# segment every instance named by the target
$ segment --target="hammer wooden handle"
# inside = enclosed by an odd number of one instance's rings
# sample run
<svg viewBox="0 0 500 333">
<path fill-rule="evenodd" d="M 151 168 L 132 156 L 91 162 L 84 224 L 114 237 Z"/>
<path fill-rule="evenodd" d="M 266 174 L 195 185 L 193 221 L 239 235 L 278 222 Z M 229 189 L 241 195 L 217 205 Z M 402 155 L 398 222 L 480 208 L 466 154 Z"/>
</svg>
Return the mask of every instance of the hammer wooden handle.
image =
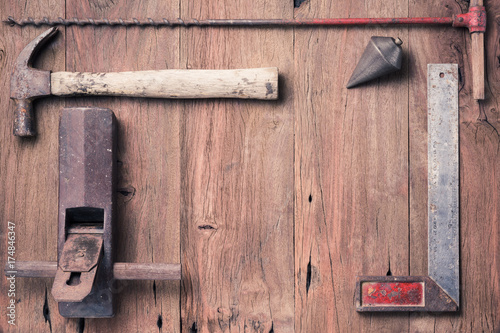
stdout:
<svg viewBox="0 0 500 333">
<path fill-rule="evenodd" d="M 102 73 L 56 72 L 51 74 L 51 94 L 61 96 L 86 95 L 125 96 L 134 97 L 165 98 L 185 99 L 204 98 L 232 98 L 274 100 L 278 98 L 278 69 L 274 68 L 241 69 L 231 70 L 168 70 Z"/>
</svg>

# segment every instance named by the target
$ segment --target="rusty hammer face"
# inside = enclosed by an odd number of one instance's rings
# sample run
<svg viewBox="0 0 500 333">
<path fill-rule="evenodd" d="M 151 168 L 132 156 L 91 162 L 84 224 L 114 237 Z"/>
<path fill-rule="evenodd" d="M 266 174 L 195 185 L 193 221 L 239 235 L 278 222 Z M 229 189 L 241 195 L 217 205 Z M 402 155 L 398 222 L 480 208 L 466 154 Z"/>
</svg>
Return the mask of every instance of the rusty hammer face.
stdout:
<svg viewBox="0 0 500 333">
<path fill-rule="evenodd" d="M 40 35 L 26 46 L 19 55 L 15 62 L 11 77 L 11 98 L 16 104 L 15 116 L 13 134 L 17 136 L 32 136 L 36 135 L 35 123 L 33 105 L 33 100 L 39 97 L 50 95 L 50 71 L 39 70 L 31 67 L 34 58 L 43 45 L 57 32 L 57 28 L 51 28 Z"/>
</svg>

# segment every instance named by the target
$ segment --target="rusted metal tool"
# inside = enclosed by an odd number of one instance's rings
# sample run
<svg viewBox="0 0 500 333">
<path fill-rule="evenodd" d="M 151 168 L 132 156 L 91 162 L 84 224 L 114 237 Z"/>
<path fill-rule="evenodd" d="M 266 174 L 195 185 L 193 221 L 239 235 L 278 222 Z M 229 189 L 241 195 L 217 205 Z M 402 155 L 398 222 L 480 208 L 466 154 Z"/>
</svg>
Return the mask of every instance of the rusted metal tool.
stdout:
<svg viewBox="0 0 500 333">
<path fill-rule="evenodd" d="M 457 311 L 459 307 L 459 157 L 458 112 L 458 64 L 428 64 L 428 71 L 428 263 L 428 276 L 401 276 L 397 277 L 387 276 L 361 276 L 357 278 L 356 291 L 357 310 L 361 312 L 382 311 Z"/>
<path fill-rule="evenodd" d="M 135 18 L 128 20 L 120 19 L 94 19 L 88 18 L 84 19 L 76 18 L 68 19 L 60 18 L 53 20 L 45 18 L 36 21 L 32 18 L 17 20 L 10 16 L 4 22 L 14 25 L 56 26 L 60 25 L 67 26 L 104 26 L 153 26 L 157 27 L 164 26 L 172 27 L 179 26 L 185 27 L 198 26 L 262 26 L 266 27 L 305 26 L 341 26 L 374 25 L 386 26 L 391 25 L 411 25 L 415 24 L 426 25 L 450 25 L 454 27 L 463 27 L 468 28 L 471 34 L 472 48 L 471 62 L 472 68 L 473 96 L 475 100 L 483 100 L 485 96 L 484 87 L 484 34 L 486 30 L 486 12 L 482 0 L 470 0 L 469 12 L 448 17 L 378 18 L 337 18 L 315 19 L 211 19 L 204 20 L 190 19 L 182 19 L 168 20 L 164 18 L 157 20 L 149 18 L 141 21 Z"/>
<path fill-rule="evenodd" d="M 402 42 L 400 38 L 395 39 L 391 37 L 385 37 L 373 36 L 365 49 L 346 86 L 348 89 L 382 76 L 397 71 L 401 69 L 403 53 L 401 46 Z"/>
<path fill-rule="evenodd" d="M 484 8 L 477 8 L 477 6 L 482 6 L 482 2 L 475 5 L 472 3 L 468 13 L 456 15 L 451 17 L 411 17 L 389 18 L 325 18 L 303 19 L 209 19 L 203 20 L 178 18 L 173 20 L 169 20 L 164 18 L 157 20 L 150 18 L 141 21 L 135 18 L 128 20 L 120 18 L 116 19 L 106 19 L 78 18 L 65 19 L 60 17 L 54 20 L 45 17 L 42 19 L 36 20 L 30 17 L 27 19 L 17 20 L 10 15 L 4 22 L 11 25 L 15 25 L 24 26 L 28 25 L 41 26 L 100 26 L 104 25 L 119 26 L 162 26 L 175 27 L 180 26 L 184 27 L 199 26 L 314 26 L 333 26 L 356 25 L 399 25 L 414 24 L 437 25 L 451 25 L 455 27 L 467 27 L 473 31 L 484 31 L 482 28 L 478 29 L 478 25 L 483 25 L 479 21 L 485 20 Z"/>
<path fill-rule="evenodd" d="M 51 28 L 40 35 L 27 45 L 16 59 L 11 78 L 11 97 L 16 103 L 14 126 L 13 133 L 17 136 L 32 136 L 36 134 L 34 113 L 32 103 L 34 99 L 49 95 L 64 96 L 87 95 L 124 96 L 136 97 L 188 99 L 199 98 L 230 98 L 274 100 L 278 98 L 278 68 L 266 68 L 223 70 L 167 70 L 107 73 L 50 72 L 30 67 L 34 57 L 44 44 L 57 32 L 56 28 Z"/>
<path fill-rule="evenodd" d="M 53 297 L 59 302 L 59 313 L 65 317 L 83 317 L 87 318 L 110 317 L 114 315 L 113 304 L 113 280 L 118 279 L 133 279 L 180 280 L 180 264 L 148 264 L 114 263 L 113 240 L 116 146 L 116 118 L 110 109 L 90 108 L 63 108 L 60 124 L 59 183 L 58 262 L 16 262 L 14 267 L 6 266 L 6 275 L 15 272 L 17 277 L 55 277 L 52 292 Z"/>
</svg>

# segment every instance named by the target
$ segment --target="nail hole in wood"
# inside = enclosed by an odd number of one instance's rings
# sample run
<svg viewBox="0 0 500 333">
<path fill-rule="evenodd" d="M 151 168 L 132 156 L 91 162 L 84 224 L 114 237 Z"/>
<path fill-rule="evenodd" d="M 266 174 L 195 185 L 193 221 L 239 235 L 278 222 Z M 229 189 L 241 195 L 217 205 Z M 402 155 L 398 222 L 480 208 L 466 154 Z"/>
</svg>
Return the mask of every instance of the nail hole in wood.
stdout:
<svg viewBox="0 0 500 333">
<path fill-rule="evenodd" d="M 202 225 L 198 226 L 198 229 L 203 230 L 210 230 L 215 229 L 215 228 L 209 225 Z"/>
<path fill-rule="evenodd" d="M 312 272 L 311 257 L 310 259 L 307 266 L 306 284 L 306 293 L 308 293 L 309 289 L 311 284 Z"/>
<path fill-rule="evenodd" d="M 158 315 L 157 326 L 160 330 L 162 327 L 162 319 L 161 315 Z"/>
<path fill-rule="evenodd" d="M 47 290 L 45 290 L 45 298 L 43 306 L 43 316 L 45 320 L 46 324 L 48 321 L 49 325 L 50 331 L 52 330 L 51 327 L 50 311 L 48 303 L 47 294 Z"/>
</svg>

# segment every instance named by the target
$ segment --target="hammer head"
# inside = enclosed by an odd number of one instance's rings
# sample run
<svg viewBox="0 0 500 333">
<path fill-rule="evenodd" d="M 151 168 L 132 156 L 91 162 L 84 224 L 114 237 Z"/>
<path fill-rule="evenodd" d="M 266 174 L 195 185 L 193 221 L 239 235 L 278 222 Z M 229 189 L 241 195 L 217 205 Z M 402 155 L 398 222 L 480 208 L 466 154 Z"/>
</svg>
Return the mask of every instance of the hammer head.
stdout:
<svg viewBox="0 0 500 333">
<path fill-rule="evenodd" d="M 50 71 L 46 71 L 38 70 L 32 67 L 33 59 L 41 48 L 50 38 L 56 34 L 57 28 L 54 27 L 44 32 L 28 44 L 20 53 L 15 62 L 11 77 L 11 99 L 15 100 L 16 106 L 13 134 L 17 136 L 36 136 L 34 113 L 32 103 L 35 98 L 50 95 Z"/>
</svg>

